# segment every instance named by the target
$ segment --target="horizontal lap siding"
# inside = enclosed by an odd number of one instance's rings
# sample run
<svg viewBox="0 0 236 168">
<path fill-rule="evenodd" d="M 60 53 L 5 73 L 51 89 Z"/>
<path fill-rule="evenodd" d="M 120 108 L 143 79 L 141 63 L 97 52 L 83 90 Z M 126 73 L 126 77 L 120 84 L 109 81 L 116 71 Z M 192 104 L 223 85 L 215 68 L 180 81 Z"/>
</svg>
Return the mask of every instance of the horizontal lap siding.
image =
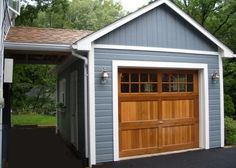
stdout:
<svg viewBox="0 0 236 168">
<path fill-rule="evenodd" d="M 172 48 L 185 49 L 190 49 L 208 51 L 217 51 L 217 47 L 209 40 L 199 32 L 192 26 L 175 12 L 171 9 L 165 5 L 160 5 L 162 6 L 156 8 L 145 14 L 120 27 L 97 40 L 95 43 L 98 44 L 121 45 L 137 46 L 156 47 Z"/>
<path fill-rule="evenodd" d="M 211 74 L 214 72 L 219 70 L 218 60 L 218 56 L 214 56 L 181 54 L 154 52 L 128 51 L 101 49 L 95 49 L 95 104 L 96 126 L 96 149 L 97 163 L 111 161 L 113 161 L 113 125 L 112 96 L 112 60 L 122 60 L 145 61 L 176 62 L 195 63 L 203 63 L 208 64 L 209 72 L 209 94 L 210 116 L 210 147 L 220 147 L 220 101 L 219 97 L 220 93 L 219 84 L 212 84 L 211 79 Z M 106 68 L 109 73 L 109 79 L 107 84 L 101 84 L 100 76 L 103 68 Z"/>
<path fill-rule="evenodd" d="M 66 80 L 66 112 L 64 113 L 58 113 L 58 124 L 60 132 L 65 140 L 69 142 L 70 142 L 71 137 L 70 136 L 70 90 L 70 74 L 75 71 L 77 70 L 78 86 L 77 85 L 78 93 L 77 91 L 78 97 L 78 131 L 79 150 L 79 154 L 83 157 L 85 157 L 85 139 L 84 116 L 84 69 L 84 65 L 83 61 L 79 60 L 70 65 L 67 69 L 66 69 L 58 75 L 58 81 L 61 79 L 65 78 Z"/>
</svg>

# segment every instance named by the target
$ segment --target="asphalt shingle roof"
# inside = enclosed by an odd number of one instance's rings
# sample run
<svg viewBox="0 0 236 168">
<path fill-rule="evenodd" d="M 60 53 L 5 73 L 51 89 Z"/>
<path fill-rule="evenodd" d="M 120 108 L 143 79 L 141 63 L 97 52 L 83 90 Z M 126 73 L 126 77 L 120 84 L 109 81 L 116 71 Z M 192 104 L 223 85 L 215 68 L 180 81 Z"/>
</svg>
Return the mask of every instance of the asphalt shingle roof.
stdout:
<svg viewBox="0 0 236 168">
<path fill-rule="evenodd" d="M 51 28 L 46 28 L 26 27 L 11 27 L 5 41 L 8 42 L 28 43 L 55 44 L 72 44 L 76 41 L 77 41 L 86 36 L 92 33 L 92 31 L 82 30 L 61 29 Z"/>
</svg>

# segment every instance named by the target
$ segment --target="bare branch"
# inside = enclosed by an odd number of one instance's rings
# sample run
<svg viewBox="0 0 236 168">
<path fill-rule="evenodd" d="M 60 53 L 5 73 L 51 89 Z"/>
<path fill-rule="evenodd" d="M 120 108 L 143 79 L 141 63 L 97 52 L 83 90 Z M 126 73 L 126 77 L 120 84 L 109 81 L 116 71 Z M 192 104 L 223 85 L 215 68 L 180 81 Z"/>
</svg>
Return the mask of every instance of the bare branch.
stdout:
<svg viewBox="0 0 236 168">
<path fill-rule="evenodd" d="M 236 11 L 236 9 L 235 9 L 229 13 L 226 17 L 224 21 L 219 25 L 213 33 L 214 36 L 226 23 L 227 23 L 229 19 Z"/>
</svg>

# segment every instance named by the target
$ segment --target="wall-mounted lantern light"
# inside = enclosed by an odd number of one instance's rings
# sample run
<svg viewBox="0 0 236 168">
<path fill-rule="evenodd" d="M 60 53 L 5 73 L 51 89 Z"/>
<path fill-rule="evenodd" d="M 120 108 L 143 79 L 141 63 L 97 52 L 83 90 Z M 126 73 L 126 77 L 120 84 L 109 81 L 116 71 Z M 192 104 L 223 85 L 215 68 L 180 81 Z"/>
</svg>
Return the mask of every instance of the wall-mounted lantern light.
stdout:
<svg viewBox="0 0 236 168">
<path fill-rule="evenodd" d="M 107 83 L 108 77 L 109 79 L 109 74 L 105 68 L 104 67 L 101 75 L 101 81 L 103 84 Z"/>
<path fill-rule="evenodd" d="M 213 83 L 217 83 L 218 82 L 220 77 L 217 71 L 215 72 L 211 75 Z"/>
</svg>

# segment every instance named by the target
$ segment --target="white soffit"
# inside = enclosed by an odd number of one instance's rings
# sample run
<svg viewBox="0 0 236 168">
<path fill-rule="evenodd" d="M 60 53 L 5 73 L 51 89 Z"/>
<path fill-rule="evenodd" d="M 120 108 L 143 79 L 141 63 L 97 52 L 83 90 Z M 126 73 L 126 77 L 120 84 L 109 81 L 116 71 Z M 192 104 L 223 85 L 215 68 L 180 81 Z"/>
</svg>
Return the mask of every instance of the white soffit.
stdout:
<svg viewBox="0 0 236 168">
<path fill-rule="evenodd" d="M 214 43 L 223 51 L 221 55 L 223 56 L 221 57 L 235 57 L 235 56 L 232 50 L 231 50 L 225 45 L 210 33 L 203 27 L 173 3 L 171 1 L 167 0 L 161 0 L 154 2 L 139 10 L 123 18 L 99 30 L 76 42 L 77 46 L 77 50 L 85 51 L 89 51 L 91 48 L 91 43 L 97 39 L 103 36 L 121 26 L 140 16 L 157 7 L 163 4 L 165 4 L 180 15 L 183 18 L 198 30 L 208 38 Z"/>
</svg>

